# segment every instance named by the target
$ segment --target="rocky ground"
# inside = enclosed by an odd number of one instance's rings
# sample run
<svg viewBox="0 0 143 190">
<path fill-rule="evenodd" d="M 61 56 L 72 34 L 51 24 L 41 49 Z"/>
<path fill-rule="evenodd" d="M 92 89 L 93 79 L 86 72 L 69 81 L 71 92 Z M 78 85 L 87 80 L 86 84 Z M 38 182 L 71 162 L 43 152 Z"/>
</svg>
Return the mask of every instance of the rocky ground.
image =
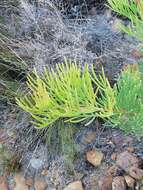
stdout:
<svg viewBox="0 0 143 190">
<path fill-rule="evenodd" d="M 121 131 L 117 129 L 106 129 L 101 121 L 95 121 L 90 127 L 78 126 L 79 130 L 75 133 L 74 138 L 77 144 L 77 153 L 71 169 L 67 168 L 64 162 L 64 158 L 57 154 L 50 156 L 48 147 L 43 136 L 47 131 L 37 131 L 30 123 L 29 115 L 23 113 L 12 101 L 1 100 L 0 103 L 0 167 L 0 190 L 93 190 L 143 190 L 143 146 L 142 139 L 138 139 L 131 135 L 126 135 Z M 42 67 L 51 65 L 62 59 L 63 55 L 71 58 L 76 56 L 81 65 L 85 62 L 93 64 L 98 68 L 102 65 L 104 66 L 107 74 L 111 81 L 115 81 L 122 66 L 128 63 L 133 63 L 142 57 L 137 49 L 139 42 L 121 33 L 117 27 L 117 23 L 124 21 L 116 17 L 107 9 L 103 5 L 105 1 L 88 1 L 85 5 L 85 1 L 75 1 L 69 0 L 58 3 L 58 7 L 63 14 L 63 18 L 66 25 L 57 25 L 57 20 L 55 20 L 55 12 L 47 23 L 51 26 L 48 28 L 49 36 L 45 35 L 41 37 L 34 23 L 31 28 L 32 19 L 27 21 L 25 16 L 22 16 L 22 23 L 26 24 L 16 31 L 14 25 L 12 25 L 16 38 L 21 40 L 19 49 L 13 49 L 24 59 L 26 54 L 26 59 L 30 60 L 29 71 L 35 65 L 39 72 L 42 72 Z M 37 21 L 42 28 L 44 26 L 41 20 L 45 19 L 45 15 L 50 13 L 46 9 L 41 6 L 36 12 L 39 16 Z M 21 14 L 25 15 L 25 7 Z M 52 24 L 56 24 L 51 32 Z M 7 19 L 8 24 L 10 19 L 8 14 Z M 80 18 L 80 22 L 76 22 L 77 18 Z M 54 37 L 51 37 L 51 33 L 54 33 Z M 26 12 L 28 15 L 32 12 Z M 2 15 L 6 14 L 5 11 Z M 56 29 L 60 26 L 59 30 Z"/>
<path fill-rule="evenodd" d="M 65 166 L 63 157 L 56 155 L 54 157 L 50 158 L 48 154 L 49 153 L 46 145 L 41 140 L 35 139 L 35 147 L 31 147 L 33 140 L 30 140 L 31 137 L 35 137 L 33 126 L 28 126 L 26 122 L 28 118 L 22 113 L 23 120 L 21 123 L 17 121 L 15 110 L 3 103 L 0 112 L 2 119 L 0 124 L 5 127 L 1 131 L 0 139 L 1 145 L 7 145 L 8 151 L 5 156 L 6 160 L 11 163 L 5 165 L 5 174 L 0 179 L 0 185 L 1 189 L 6 190 L 10 189 L 15 190 L 34 190 L 34 188 L 37 190 L 78 190 L 82 189 L 87 190 L 108 190 L 112 189 L 117 190 L 138 189 L 142 190 L 143 166 L 143 160 L 142 141 L 132 136 L 126 136 L 120 130 L 114 129 L 107 129 L 100 123 L 96 121 L 92 126 L 88 128 L 83 126 L 81 126 L 79 131 L 75 133 L 75 139 L 77 143 L 77 155 L 73 164 L 73 168 L 69 170 Z M 17 154 L 19 149 L 19 148 L 21 148 L 22 153 L 19 158 Z M 21 134 L 21 143 L 16 141 L 20 138 L 15 136 Z M 23 138 L 22 133 L 26 134 L 26 138 Z M 13 125 L 17 126 L 17 131 L 14 130 L 16 129 Z M 28 131 L 25 131 L 25 127 L 27 127 Z M 20 128 L 23 124 L 24 128 Z M 27 138 L 27 142 L 25 142 Z"/>
</svg>

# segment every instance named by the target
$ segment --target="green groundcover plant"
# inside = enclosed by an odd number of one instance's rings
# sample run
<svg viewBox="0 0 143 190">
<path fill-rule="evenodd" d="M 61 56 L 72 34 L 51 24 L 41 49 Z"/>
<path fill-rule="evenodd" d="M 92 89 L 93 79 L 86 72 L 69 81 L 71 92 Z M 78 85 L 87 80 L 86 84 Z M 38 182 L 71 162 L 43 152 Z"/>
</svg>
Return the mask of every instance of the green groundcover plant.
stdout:
<svg viewBox="0 0 143 190">
<path fill-rule="evenodd" d="M 124 24 L 120 24 L 121 29 L 128 34 L 133 36 L 141 40 L 143 40 L 143 0 L 108 0 L 108 3 L 111 9 L 116 12 L 130 20 L 130 25 L 126 26 Z"/>
<path fill-rule="evenodd" d="M 114 107 L 114 112 L 113 116 L 109 119 L 111 122 L 111 126 L 119 126 L 124 132 L 128 133 L 132 133 L 136 135 L 141 136 L 143 135 L 143 75 L 140 71 L 139 65 L 135 64 L 131 65 L 129 65 L 125 67 L 121 74 L 120 78 L 114 86 L 114 90 L 116 91 L 115 95 L 116 99 L 116 103 Z"/>
<path fill-rule="evenodd" d="M 19 98 L 17 98 L 17 102 L 21 108 L 30 113 L 34 120 L 34 124 L 37 128 L 52 127 L 54 123 L 61 120 L 65 122 L 75 123 L 84 122 L 88 126 L 95 118 L 99 118 L 104 120 L 111 124 L 112 127 L 117 127 L 117 126 L 127 133 L 132 133 L 141 137 L 143 133 L 143 75 L 140 69 L 139 65 L 135 64 L 126 66 L 121 73 L 120 77 L 115 85 L 111 87 L 109 82 L 104 73 L 102 68 L 102 73 L 97 76 L 93 69 L 90 73 L 86 64 L 83 72 L 74 62 L 70 61 L 65 61 L 65 63 L 58 65 L 55 71 L 53 70 L 49 71 L 46 69 L 43 76 L 39 76 L 36 71 L 29 75 L 27 83 L 29 90 L 26 94 Z"/>
<path fill-rule="evenodd" d="M 91 123 L 95 118 L 99 117 L 105 119 L 109 117 L 113 114 L 113 109 L 115 102 L 114 95 L 114 91 L 111 87 L 102 69 L 102 73 L 97 76 L 92 68 L 92 73 L 90 73 L 86 64 L 82 72 L 75 62 L 65 60 L 65 63 L 57 65 L 55 72 L 52 68 L 50 71 L 46 69 L 44 74 L 40 77 L 35 70 L 30 76 L 29 74 L 27 84 L 30 91 L 18 99 L 17 97 L 17 102 L 21 108 L 30 113 L 34 120 L 35 120 L 34 125 L 38 128 L 43 128 L 48 126 L 61 119 L 64 119 L 64 121 L 74 123 L 78 123 L 84 121 L 87 125 Z M 97 94 L 101 96 L 98 98 Z M 94 85 L 96 87 L 94 90 Z"/>
<path fill-rule="evenodd" d="M 28 92 L 17 98 L 16 99 L 18 105 L 26 111 L 29 112 L 34 120 L 33 122 L 36 128 L 40 129 L 43 128 L 48 127 L 47 140 L 51 154 L 53 150 L 64 157 L 64 161 L 67 166 L 72 169 L 73 162 L 76 151 L 76 144 L 73 137 L 75 130 L 75 126 L 69 123 L 76 123 L 83 122 L 88 126 L 94 119 L 99 117 L 103 119 L 108 118 L 113 115 L 113 110 L 115 102 L 114 90 L 111 86 L 104 74 L 104 70 L 102 68 L 102 73 L 97 76 L 92 68 L 91 74 L 89 71 L 87 64 L 82 71 L 75 62 L 65 60 L 63 64 L 58 64 L 55 70 L 49 70 L 45 69 L 44 75 L 39 76 L 35 70 L 28 76 L 27 80 Z M 64 123 L 68 122 L 69 124 Z"/>
</svg>

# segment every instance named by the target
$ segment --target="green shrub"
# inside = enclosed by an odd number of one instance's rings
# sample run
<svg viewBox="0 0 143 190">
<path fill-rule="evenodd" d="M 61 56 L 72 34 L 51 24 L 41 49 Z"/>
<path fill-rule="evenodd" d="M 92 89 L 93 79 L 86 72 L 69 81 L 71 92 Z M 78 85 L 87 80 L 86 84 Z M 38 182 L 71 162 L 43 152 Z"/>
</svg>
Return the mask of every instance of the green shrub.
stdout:
<svg viewBox="0 0 143 190">
<path fill-rule="evenodd" d="M 110 121 L 112 122 L 112 126 L 117 126 L 127 133 L 132 133 L 136 135 L 142 136 L 143 134 L 143 81 L 142 74 L 139 69 L 139 66 L 136 64 L 132 65 L 129 65 L 123 70 L 119 79 L 115 85 L 114 88 L 116 92 L 115 94 L 116 98 L 116 103 L 114 109 L 114 114 L 111 118 Z"/>
<path fill-rule="evenodd" d="M 102 73 L 97 76 L 92 68 L 92 73 L 89 72 L 87 64 L 82 71 L 74 62 L 65 60 L 65 63 L 61 64 L 57 66 L 55 71 L 51 69 L 49 72 L 46 68 L 44 75 L 43 76 L 39 76 L 36 71 L 35 71 L 27 77 L 28 93 L 23 94 L 21 97 L 16 99 L 19 106 L 26 111 L 30 113 L 34 120 L 34 124 L 36 128 L 43 128 L 48 127 L 47 140 L 49 147 L 50 153 L 53 150 L 58 153 L 63 155 L 65 163 L 65 165 L 72 169 L 74 157 L 76 150 L 74 139 L 73 137 L 75 129 L 74 125 L 68 124 L 64 124 L 64 122 L 74 123 L 85 122 L 88 126 L 95 118 L 99 117 L 105 119 L 109 117 L 113 114 L 113 110 L 115 102 L 114 97 L 114 92 L 105 76 L 103 69 Z M 97 93 L 101 97 L 97 99 Z"/>
<path fill-rule="evenodd" d="M 143 73 L 142 75 L 143 68 L 142 63 L 140 64 L 132 65 L 128 65 L 122 72 L 120 77 L 116 85 L 115 83 L 114 90 L 116 91 L 115 95 L 116 103 L 114 109 L 114 113 L 112 117 L 110 118 L 111 124 L 112 122 L 111 126 L 117 126 L 127 133 L 132 133 L 136 135 L 141 136 L 143 135 Z M 120 14 L 125 17 L 130 21 L 130 25 L 128 26 L 123 25 L 125 24 L 120 24 L 121 29 L 128 34 L 137 38 L 141 40 L 143 40 L 143 1 L 141 0 L 108 0 L 108 2 L 112 10 Z"/>
<path fill-rule="evenodd" d="M 128 34 L 133 36 L 139 39 L 143 40 L 143 1 L 141 0 L 108 0 L 108 2 L 112 10 L 116 12 L 129 19 L 131 22 L 129 26 L 126 26 L 122 24 L 120 24 L 121 29 Z"/>
<path fill-rule="evenodd" d="M 76 123 L 83 121 L 85 121 L 87 125 L 93 121 L 96 117 L 100 117 L 105 119 L 113 114 L 113 108 L 115 103 L 114 96 L 114 92 L 105 76 L 104 71 L 97 77 L 93 69 L 91 75 L 86 64 L 82 72 L 74 62 L 70 61 L 64 61 L 66 63 L 60 64 L 56 67 L 56 71 L 53 70 L 49 71 L 46 69 L 43 76 L 39 76 L 35 69 L 32 74 L 28 76 L 27 84 L 29 88 L 29 92 L 19 98 L 17 98 L 17 102 L 21 108 L 30 113 L 35 120 L 34 125 L 38 128 L 42 128 L 48 126 L 52 124 L 58 120 L 63 119 L 67 122 Z M 100 94 L 100 98 L 97 98 L 97 94 Z M 95 84 L 96 88 L 94 89 Z"/>
</svg>

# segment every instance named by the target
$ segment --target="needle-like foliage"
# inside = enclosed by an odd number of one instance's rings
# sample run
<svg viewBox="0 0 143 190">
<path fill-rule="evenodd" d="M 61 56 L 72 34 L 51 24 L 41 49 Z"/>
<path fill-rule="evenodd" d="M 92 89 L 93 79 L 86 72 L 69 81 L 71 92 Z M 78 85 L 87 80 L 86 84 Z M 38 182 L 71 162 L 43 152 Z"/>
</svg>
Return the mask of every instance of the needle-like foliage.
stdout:
<svg viewBox="0 0 143 190">
<path fill-rule="evenodd" d="M 29 89 L 27 93 L 21 97 L 17 98 L 17 102 L 21 108 L 30 113 L 34 120 L 34 125 L 38 128 L 43 128 L 49 126 L 53 126 L 53 123 L 60 120 L 64 120 L 65 122 L 78 123 L 83 121 L 88 125 L 96 118 L 106 119 L 110 121 L 113 127 L 117 126 L 127 133 L 132 133 L 138 135 L 143 135 L 143 75 L 138 65 L 129 65 L 124 68 L 119 79 L 112 89 L 109 82 L 105 75 L 103 69 L 101 74 L 96 75 L 93 69 L 93 67 L 91 72 L 89 72 L 87 64 L 82 71 L 75 62 L 65 60 L 65 63 L 57 65 L 55 70 L 50 70 L 45 69 L 45 72 L 42 77 L 37 74 L 36 70 L 28 76 L 27 84 Z"/>
<path fill-rule="evenodd" d="M 115 88 L 116 94 L 116 102 L 114 110 L 114 116 L 111 117 L 112 124 L 115 126 L 119 126 L 124 132 L 128 133 L 132 133 L 136 135 L 142 136 L 143 134 L 143 81 L 142 74 L 139 69 L 138 65 L 128 65 L 123 71 L 121 74 L 120 78 L 114 88 Z"/>
<path fill-rule="evenodd" d="M 108 0 L 109 6 L 110 4 L 111 9 L 127 18 L 131 21 L 131 24 L 128 26 L 126 26 L 122 24 L 120 24 L 121 29 L 125 32 L 139 39 L 143 40 L 143 0 Z"/>
<path fill-rule="evenodd" d="M 44 75 L 40 77 L 35 70 L 32 74 L 28 76 L 27 84 L 29 88 L 29 92 L 22 97 L 16 99 L 19 106 L 31 114 L 35 121 L 34 123 L 37 128 L 42 128 L 48 126 L 58 120 L 63 119 L 69 122 L 76 123 L 84 121 L 88 124 L 92 122 L 96 117 L 100 117 L 105 119 L 113 114 L 113 109 L 115 102 L 114 96 L 114 92 L 105 76 L 104 71 L 98 76 L 95 74 L 94 70 L 90 73 L 86 64 L 82 72 L 75 62 L 64 60 L 66 61 L 62 64 L 57 65 L 56 70 L 50 70 L 45 69 Z M 97 94 L 101 96 L 97 99 Z"/>
</svg>

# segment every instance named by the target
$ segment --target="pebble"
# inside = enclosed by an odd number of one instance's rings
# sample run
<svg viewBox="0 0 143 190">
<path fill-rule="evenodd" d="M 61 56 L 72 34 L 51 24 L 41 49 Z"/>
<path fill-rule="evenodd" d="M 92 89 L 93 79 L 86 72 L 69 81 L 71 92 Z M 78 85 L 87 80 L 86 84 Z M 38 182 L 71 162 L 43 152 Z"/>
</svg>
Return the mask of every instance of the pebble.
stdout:
<svg viewBox="0 0 143 190">
<path fill-rule="evenodd" d="M 112 190 L 126 190 L 126 185 L 125 178 L 121 176 L 116 176 L 118 177 L 113 178 L 112 186 Z"/>
<path fill-rule="evenodd" d="M 110 176 L 106 176 L 102 177 L 99 181 L 99 190 L 112 190 L 112 179 L 113 179 L 111 175 Z"/>
<path fill-rule="evenodd" d="M 134 189 L 135 184 L 135 180 L 130 176 L 129 175 L 125 175 L 124 177 L 126 182 L 128 186 L 129 187 L 133 189 Z"/>
<path fill-rule="evenodd" d="M 48 171 L 49 170 L 45 169 L 41 172 L 41 175 L 46 176 L 48 175 Z"/>
<path fill-rule="evenodd" d="M 90 151 L 89 150 L 86 154 L 86 157 L 88 162 L 95 166 L 100 166 L 102 161 L 104 157 L 104 154 L 100 151 L 94 149 Z"/>
<path fill-rule="evenodd" d="M 47 188 L 47 184 L 46 183 L 43 179 L 39 178 L 40 179 L 35 179 L 35 185 L 34 183 L 35 190 L 45 190 Z"/>
<path fill-rule="evenodd" d="M 127 151 L 131 153 L 132 153 L 136 150 L 132 147 L 127 147 Z"/>
<path fill-rule="evenodd" d="M 43 165 L 44 164 L 42 160 L 37 158 L 34 158 L 30 160 L 30 162 L 31 166 L 35 169 L 40 169 Z"/>
<path fill-rule="evenodd" d="M 63 189 L 64 190 L 83 190 L 83 187 L 81 181 L 77 181 L 70 183 L 68 186 Z"/>
<path fill-rule="evenodd" d="M 32 177 L 30 177 L 25 180 L 25 184 L 29 187 L 32 187 L 34 185 L 34 181 Z"/>
<path fill-rule="evenodd" d="M 88 131 L 84 138 L 84 144 L 86 144 L 91 143 L 94 139 L 95 141 L 96 136 L 96 132 L 92 131 Z"/>
<path fill-rule="evenodd" d="M 108 176 L 109 175 L 114 175 L 112 176 L 116 175 L 118 168 L 116 165 L 112 165 L 114 166 L 110 166 L 107 171 Z"/>
<path fill-rule="evenodd" d="M 139 180 L 143 179 L 143 170 L 133 166 L 133 167 L 130 168 L 129 173 L 130 176 L 138 180 Z"/>
<path fill-rule="evenodd" d="M 139 163 L 139 159 L 135 156 L 127 151 L 125 151 L 121 153 L 117 156 L 117 160 L 116 162 L 117 166 L 118 166 L 124 170 L 124 171 L 128 172 L 130 168 L 130 167 L 135 166 L 133 167 L 138 167 Z"/>
<path fill-rule="evenodd" d="M 20 173 L 17 173 L 14 178 L 14 184 L 15 182 L 14 189 L 15 190 L 28 190 L 28 186 L 26 185 L 24 176 Z"/>
</svg>

